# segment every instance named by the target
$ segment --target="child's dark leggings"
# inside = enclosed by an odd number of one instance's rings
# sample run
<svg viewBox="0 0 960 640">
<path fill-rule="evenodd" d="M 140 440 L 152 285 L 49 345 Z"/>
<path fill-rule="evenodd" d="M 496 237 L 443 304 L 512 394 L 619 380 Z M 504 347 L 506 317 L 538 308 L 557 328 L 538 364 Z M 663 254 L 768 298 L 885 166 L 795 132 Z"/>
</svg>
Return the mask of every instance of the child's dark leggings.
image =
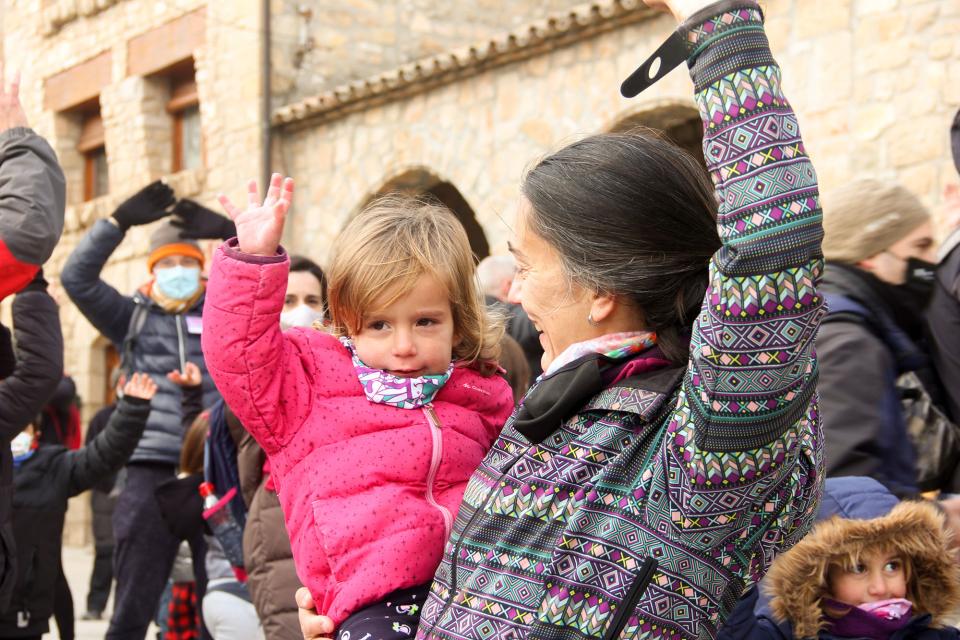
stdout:
<svg viewBox="0 0 960 640">
<path fill-rule="evenodd" d="M 405 640 L 414 638 L 420 618 L 421 612 L 429 591 L 430 583 L 423 585 L 393 592 L 381 601 L 354 613 L 340 625 L 337 631 L 337 640 Z"/>
</svg>

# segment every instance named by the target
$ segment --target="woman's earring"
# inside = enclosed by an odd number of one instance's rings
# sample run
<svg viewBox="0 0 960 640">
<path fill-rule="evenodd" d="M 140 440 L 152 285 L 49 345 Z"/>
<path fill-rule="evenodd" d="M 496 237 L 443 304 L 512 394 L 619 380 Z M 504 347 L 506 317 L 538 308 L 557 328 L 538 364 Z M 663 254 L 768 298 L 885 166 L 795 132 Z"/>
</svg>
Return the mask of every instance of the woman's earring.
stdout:
<svg viewBox="0 0 960 640">
<path fill-rule="evenodd" d="M 592 317 L 592 313 L 587 315 L 587 319 L 588 323 L 592 326 L 595 326 L 593 327 L 599 326 L 599 322 L 595 321 Z"/>
</svg>

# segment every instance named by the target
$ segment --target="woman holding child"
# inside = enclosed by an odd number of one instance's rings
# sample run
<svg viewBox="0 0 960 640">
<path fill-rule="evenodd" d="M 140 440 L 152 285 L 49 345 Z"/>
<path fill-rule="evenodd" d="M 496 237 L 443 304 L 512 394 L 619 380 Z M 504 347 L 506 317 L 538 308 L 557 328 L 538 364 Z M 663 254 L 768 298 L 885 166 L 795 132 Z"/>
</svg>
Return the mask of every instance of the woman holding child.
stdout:
<svg viewBox="0 0 960 640">
<path fill-rule="evenodd" d="M 359 530 L 346 514 L 372 518 L 383 505 L 364 498 L 330 511 L 321 508 L 355 485 L 352 474 L 326 486 L 278 482 L 297 556 L 297 543 L 346 527 L 356 535 L 358 548 L 303 549 L 298 568 L 310 594 L 300 593 L 299 605 L 324 615 L 301 614 L 306 637 L 399 638 L 414 634 L 415 617 L 404 624 L 390 608 L 420 614 L 417 638 L 713 638 L 743 591 L 764 575 L 774 555 L 798 542 L 813 522 L 822 486 L 813 338 L 825 309 L 816 288 L 822 270 L 820 213 L 816 179 L 764 34 L 761 10 L 752 0 L 675 0 L 666 4 L 681 23 L 705 131 L 704 149 L 714 186 L 686 154 L 650 134 L 604 134 L 577 142 L 540 161 L 525 178 L 512 250 L 519 265 L 517 298 L 542 333 L 544 375 L 513 414 L 467 483 L 461 467 L 448 476 L 449 495 L 463 495 L 445 546 L 432 536 L 416 557 L 442 560 L 431 585 L 402 569 L 420 565 L 390 543 L 398 533 L 381 520 Z M 507 397 L 484 363 L 494 352 L 452 260 L 433 260 L 438 235 L 459 247 L 441 212 L 400 216 L 432 219 L 417 242 L 425 255 L 410 249 L 368 257 L 384 272 L 401 271 L 405 287 L 384 286 L 337 309 L 338 288 L 351 278 L 350 268 L 338 274 L 338 261 L 359 268 L 356 246 L 388 246 L 400 236 L 396 205 L 381 205 L 350 223 L 341 238 L 352 248 L 346 262 L 339 242 L 331 273 L 331 319 L 340 340 L 314 332 L 280 336 L 277 319 L 282 295 L 270 290 L 287 258 L 277 246 L 293 184 L 275 179 L 262 206 L 254 190 L 246 212 L 227 205 L 237 222 L 239 241 L 220 251 L 210 278 L 208 312 L 231 347 L 216 352 L 213 335 L 203 336 L 212 374 L 230 405 L 254 402 L 250 420 L 263 415 L 302 427 L 326 412 L 331 377 L 316 362 L 352 362 L 359 380 L 334 391 L 377 401 L 363 381 L 416 377 L 416 391 L 406 415 L 428 434 L 430 407 L 439 406 L 454 423 L 440 422 L 481 445 L 491 432 L 475 428 L 502 417 L 485 399 Z M 380 576 L 382 591 L 345 602 L 338 567 L 346 568 L 341 553 L 364 565 L 363 576 Z M 262 437 L 277 454 L 319 443 L 321 430 L 299 440 L 264 423 Z M 363 474 L 367 499 L 400 478 L 388 468 L 406 464 L 400 449 L 375 477 Z M 411 345 L 425 349 L 416 369 L 398 369 L 392 357 Z M 431 484 L 394 487 L 414 505 L 431 498 Z M 249 346 L 266 339 L 276 356 L 237 363 Z M 370 331 L 386 331 L 390 340 L 371 350 Z M 380 407 L 377 419 L 388 429 L 396 412 Z M 353 623 L 391 619 L 380 631 Z M 418 343 L 429 324 L 433 339 Z"/>
</svg>

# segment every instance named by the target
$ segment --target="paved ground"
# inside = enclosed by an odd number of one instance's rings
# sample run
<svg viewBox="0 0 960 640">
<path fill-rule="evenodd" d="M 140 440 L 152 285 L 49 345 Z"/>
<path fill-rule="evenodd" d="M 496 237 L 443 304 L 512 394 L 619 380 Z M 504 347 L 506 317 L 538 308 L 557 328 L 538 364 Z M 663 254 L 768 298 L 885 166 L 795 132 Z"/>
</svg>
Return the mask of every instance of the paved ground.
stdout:
<svg viewBox="0 0 960 640">
<path fill-rule="evenodd" d="M 84 613 L 89 581 L 94 559 L 93 546 L 81 547 L 63 546 L 63 558 L 65 573 L 72 592 L 75 606 L 76 624 L 76 640 L 102 640 L 107 629 L 107 621 L 84 621 L 79 618 Z M 45 636 L 45 640 L 50 639 L 59 640 L 60 636 L 57 632 L 55 622 L 51 619 L 51 633 Z M 156 628 L 152 626 L 147 638 L 154 638 L 156 634 Z M 106 617 L 112 609 L 112 596 L 108 604 Z"/>
</svg>

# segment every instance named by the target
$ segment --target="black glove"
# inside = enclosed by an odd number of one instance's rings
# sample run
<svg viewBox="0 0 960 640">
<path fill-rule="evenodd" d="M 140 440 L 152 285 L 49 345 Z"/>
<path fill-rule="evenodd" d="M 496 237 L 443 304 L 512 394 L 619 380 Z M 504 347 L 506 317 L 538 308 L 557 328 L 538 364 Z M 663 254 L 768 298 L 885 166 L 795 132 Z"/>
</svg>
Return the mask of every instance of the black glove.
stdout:
<svg viewBox="0 0 960 640">
<path fill-rule="evenodd" d="M 122 203 L 112 215 L 119 228 L 125 232 L 129 227 L 147 224 L 162 218 L 168 215 L 167 208 L 175 202 L 175 195 L 173 189 L 159 180 L 158 180 L 145 187 Z"/>
<path fill-rule="evenodd" d="M 171 223 L 174 227 L 180 228 L 180 237 L 187 239 L 217 239 L 226 240 L 237 235 L 234 222 L 227 217 L 217 213 L 189 199 L 180 199 L 173 209 L 174 218 Z"/>
<path fill-rule="evenodd" d="M 48 283 L 45 279 L 43 273 L 43 269 L 41 266 L 34 277 L 20 292 L 27 292 L 34 291 L 45 292 L 47 291 Z"/>
</svg>

